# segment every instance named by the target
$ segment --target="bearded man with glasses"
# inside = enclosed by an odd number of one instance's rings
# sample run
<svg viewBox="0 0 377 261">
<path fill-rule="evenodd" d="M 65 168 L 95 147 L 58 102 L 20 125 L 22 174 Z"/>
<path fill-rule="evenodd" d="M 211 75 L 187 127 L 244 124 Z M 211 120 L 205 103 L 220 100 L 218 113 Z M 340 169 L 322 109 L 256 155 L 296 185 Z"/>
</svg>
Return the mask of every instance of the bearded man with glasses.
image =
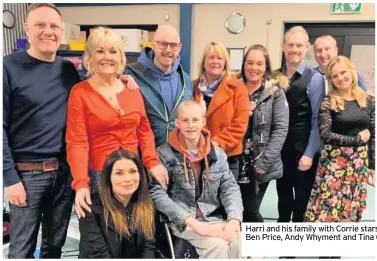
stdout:
<svg viewBox="0 0 377 261">
<path fill-rule="evenodd" d="M 193 92 L 193 88 L 190 77 L 183 69 L 180 63 L 180 55 L 181 48 L 180 37 L 176 29 L 170 25 L 164 25 L 159 27 L 155 33 L 152 48 L 145 48 L 142 53 L 137 62 L 129 65 L 126 69 L 126 74 L 132 75 L 139 87 L 143 97 L 148 117 L 155 136 L 156 147 L 166 142 L 168 138 L 168 134 L 174 129 L 177 115 L 177 108 L 182 101 L 192 99 Z"/>
</svg>

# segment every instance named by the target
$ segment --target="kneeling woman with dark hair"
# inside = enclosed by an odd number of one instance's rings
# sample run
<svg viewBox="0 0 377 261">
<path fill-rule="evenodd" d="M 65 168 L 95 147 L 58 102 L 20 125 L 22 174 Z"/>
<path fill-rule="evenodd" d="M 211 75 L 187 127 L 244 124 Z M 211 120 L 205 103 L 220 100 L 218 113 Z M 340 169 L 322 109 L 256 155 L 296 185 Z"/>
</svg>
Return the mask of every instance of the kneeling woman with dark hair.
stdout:
<svg viewBox="0 0 377 261">
<path fill-rule="evenodd" d="M 91 213 L 85 210 L 85 216 L 88 222 L 83 223 L 80 227 L 81 238 L 80 243 L 80 258 L 155 258 L 154 225 L 154 211 L 153 204 L 149 197 L 147 179 L 140 161 L 134 154 L 121 148 L 110 155 L 105 162 L 100 181 L 100 193 L 92 198 Z"/>
</svg>

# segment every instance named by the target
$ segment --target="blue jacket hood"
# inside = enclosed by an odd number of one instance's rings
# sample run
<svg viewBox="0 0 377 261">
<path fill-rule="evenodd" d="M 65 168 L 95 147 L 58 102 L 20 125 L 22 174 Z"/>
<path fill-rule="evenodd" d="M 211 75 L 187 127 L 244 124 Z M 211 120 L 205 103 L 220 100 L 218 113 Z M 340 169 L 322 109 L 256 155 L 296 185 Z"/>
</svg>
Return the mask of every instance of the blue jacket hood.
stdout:
<svg viewBox="0 0 377 261">
<path fill-rule="evenodd" d="M 180 63 L 180 56 L 178 56 L 176 60 L 172 66 L 172 70 L 166 73 L 162 71 L 155 65 L 153 61 L 154 57 L 154 51 L 150 48 L 145 48 L 138 59 L 138 62 L 142 64 L 152 71 L 157 77 L 166 77 L 166 76 L 170 77 L 177 69 Z"/>
</svg>

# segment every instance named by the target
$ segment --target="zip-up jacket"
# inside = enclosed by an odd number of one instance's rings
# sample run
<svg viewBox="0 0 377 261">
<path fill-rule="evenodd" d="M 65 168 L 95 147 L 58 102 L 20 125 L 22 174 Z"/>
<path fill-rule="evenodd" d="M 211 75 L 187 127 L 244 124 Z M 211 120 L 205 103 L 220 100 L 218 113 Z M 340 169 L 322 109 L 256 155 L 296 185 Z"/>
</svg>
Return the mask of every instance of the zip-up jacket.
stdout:
<svg viewBox="0 0 377 261">
<path fill-rule="evenodd" d="M 127 66 L 125 73 L 132 75 L 139 87 L 142 94 L 148 118 L 155 137 L 156 147 L 167 141 L 169 133 L 174 129 L 178 106 L 183 100 L 191 100 L 193 96 L 193 88 L 191 80 L 188 74 L 184 72 L 182 66 L 178 65 L 176 70 L 179 75 L 179 77 L 177 90 L 171 111 L 169 109 L 162 95 L 158 81 L 159 79 L 155 76 L 154 72 L 140 62 L 136 62 Z M 148 48 L 145 48 L 145 52 L 152 51 Z"/>
</svg>

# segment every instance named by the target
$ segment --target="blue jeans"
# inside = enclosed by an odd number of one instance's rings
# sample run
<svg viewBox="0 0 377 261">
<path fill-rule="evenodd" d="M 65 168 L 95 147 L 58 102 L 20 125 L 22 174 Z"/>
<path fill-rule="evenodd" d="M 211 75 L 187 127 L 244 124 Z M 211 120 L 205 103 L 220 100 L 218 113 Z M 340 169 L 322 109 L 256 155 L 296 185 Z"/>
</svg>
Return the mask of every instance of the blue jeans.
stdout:
<svg viewBox="0 0 377 261">
<path fill-rule="evenodd" d="M 63 162 L 59 162 L 61 166 L 59 170 L 45 172 L 41 171 L 31 171 L 19 172 L 20 177 L 26 192 L 26 206 L 20 207 L 10 204 L 10 235 L 9 258 L 33 258 L 36 247 L 39 228 L 42 221 L 42 239 L 40 253 L 40 258 L 60 258 L 62 248 L 65 243 L 68 226 L 70 220 L 74 198 L 74 192 L 71 187 L 72 178 L 67 163 Z"/>
</svg>

